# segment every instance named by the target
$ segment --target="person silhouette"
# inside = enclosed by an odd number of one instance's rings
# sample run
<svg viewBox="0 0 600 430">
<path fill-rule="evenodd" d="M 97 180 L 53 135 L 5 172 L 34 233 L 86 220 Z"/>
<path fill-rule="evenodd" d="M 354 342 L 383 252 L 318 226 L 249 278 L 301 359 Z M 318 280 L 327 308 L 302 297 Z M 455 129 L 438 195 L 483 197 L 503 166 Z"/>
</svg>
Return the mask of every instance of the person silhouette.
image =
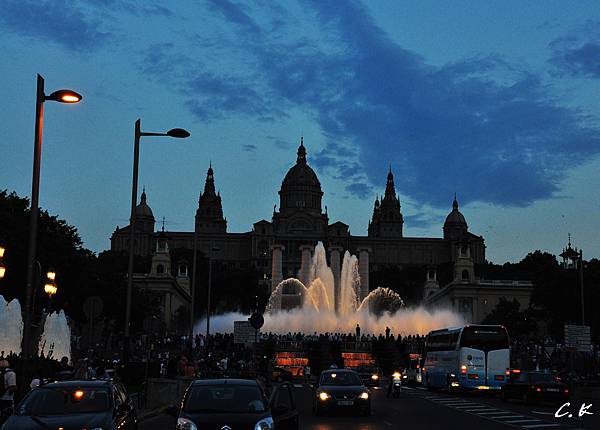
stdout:
<svg viewBox="0 0 600 430">
<path fill-rule="evenodd" d="M 360 338 L 361 330 L 359 325 L 357 322 L 356 329 L 356 337 L 357 339 Z"/>
</svg>

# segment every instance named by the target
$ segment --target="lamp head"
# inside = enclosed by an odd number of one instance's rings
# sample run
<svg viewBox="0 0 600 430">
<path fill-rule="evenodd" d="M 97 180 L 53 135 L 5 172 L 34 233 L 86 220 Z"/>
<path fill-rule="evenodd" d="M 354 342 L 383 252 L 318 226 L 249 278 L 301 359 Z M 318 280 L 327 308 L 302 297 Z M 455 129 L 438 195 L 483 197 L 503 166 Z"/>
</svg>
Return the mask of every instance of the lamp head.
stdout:
<svg viewBox="0 0 600 430">
<path fill-rule="evenodd" d="M 68 89 L 61 89 L 63 90 L 58 90 L 45 97 L 47 100 L 51 100 L 63 103 L 68 103 L 72 104 L 77 103 L 82 100 L 82 96 L 76 92 Z"/>
<path fill-rule="evenodd" d="M 184 129 L 179 128 L 176 128 L 169 130 L 166 134 L 171 137 L 178 138 L 186 138 L 190 136 L 190 133 Z"/>
<path fill-rule="evenodd" d="M 6 272 L 6 268 L 0 261 L 0 279 L 4 278 Z"/>
<path fill-rule="evenodd" d="M 50 281 L 44 285 L 44 292 L 51 296 L 57 293 L 57 288 L 56 284 Z"/>
<path fill-rule="evenodd" d="M 5 252 L 5 248 L 4 247 L 0 245 L 0 258 L 2 258 L 3 257 Z"/>
<path fill-rule="evenodd" d="M 47 276 L 48 280 L 54 281 L 56 277 L 56 273 L 54 269 L 49 269 L 47 273 Z"/>
</svg>

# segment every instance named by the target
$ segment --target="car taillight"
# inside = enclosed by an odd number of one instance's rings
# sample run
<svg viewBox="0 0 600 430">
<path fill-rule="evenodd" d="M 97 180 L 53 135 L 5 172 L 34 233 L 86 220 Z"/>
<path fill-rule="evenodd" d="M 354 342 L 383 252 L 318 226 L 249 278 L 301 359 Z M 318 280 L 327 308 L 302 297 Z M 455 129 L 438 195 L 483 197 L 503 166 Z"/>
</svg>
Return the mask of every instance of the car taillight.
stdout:
<svg viewBox="0 0 600 430">
<path fill-rule="evenodd" d="M 467 367 L 466 365 L 462 365 L 461 368 L 461 372 L 462 374 L 466 374 L 467 372 Z"/>
<path fill-rule="evenodd" d="M 537 392 L 541 392 L 543 390 L 539 387 L 535 387 L 535 391 Z"/>
<path fill-rule="evenodd" d="M 468 374 L 468 379 L 479 379 L 479 375 L 477 374 Z"/>
<path fill-rule="evenodd" d="M 495 380 L 502 381 L 504 380 L 504 375 L 495 375 Z"/>
<path fill-rule="evenodd" d="M 564 389 L 564 393 L 567 394 L 569 393 L 569 389 Z"/>
</svg>

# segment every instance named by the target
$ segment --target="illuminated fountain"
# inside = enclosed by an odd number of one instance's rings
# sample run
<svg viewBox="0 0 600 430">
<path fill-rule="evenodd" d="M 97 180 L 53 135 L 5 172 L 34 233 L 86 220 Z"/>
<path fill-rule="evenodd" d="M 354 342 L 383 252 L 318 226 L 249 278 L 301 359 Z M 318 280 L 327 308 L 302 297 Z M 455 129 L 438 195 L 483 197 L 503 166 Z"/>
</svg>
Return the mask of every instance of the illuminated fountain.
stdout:
<svg viewBox="0 0 600 430">
<path fill-rule="evenodd" d="M 44 326 L 44 330 L 40 339 L 38 352 L 43 353 L 46 357 L 52 350 L 52 358 L 59 360 L 66 355 L 71 361 L 71 336 L 65 313 L 62 311 L 47 315 Z M 17 355 L 21 353 L 21 347 L 23 328 L 22 316 L 20 303 L 15 299 L 8 302 L 0 294 L 0 355 L 8 356 L 11 352 Z"/>
<path fill-rule="evenodd" d="M 21 307 L 19 303 L 16 299 L 8 302 L 0 294 L 0 331 L 2 334 L 0 337 L 0 355 L 8 356 L 11 353 L 19 354 L 21 351 L 21 343 L 23 327 L 21 312 Z"/>
<path fill-rule="evenodd" d="M 38 352 L 47 356 L 51 353 L 51 358 L 59 360 L 63 357 L 68 357 L 71 362 L 71 340 L 70 329 L 64 311 L 62 310 L 59 312 L 54 312 L 48 315 L 46 318 L 44 326 L 44 330 L 39 342 Z"/>
</svg>

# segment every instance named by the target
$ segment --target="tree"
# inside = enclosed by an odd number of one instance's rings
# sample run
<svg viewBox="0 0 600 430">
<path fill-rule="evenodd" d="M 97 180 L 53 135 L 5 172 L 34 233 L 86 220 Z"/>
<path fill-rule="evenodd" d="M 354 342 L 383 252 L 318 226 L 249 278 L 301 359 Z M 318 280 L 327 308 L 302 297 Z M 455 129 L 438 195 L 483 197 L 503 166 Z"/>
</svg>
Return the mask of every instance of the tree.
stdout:
<svg viewBox="0 0 600 430">
<path fill-rule="evenodd" d="M 528 309 L 520 312 L 520 304 L 516 299 L 508 300 L 502 296 L 494 309 L 486 317 L 482 322 L 483 324 L 498 325 L 502 325 L 506 327 L 511 338 L 525 338 L 534 334 L 537 332 L 537 325 L 534 318 L 532 318 L 532 312 Z"/>
</svg>

